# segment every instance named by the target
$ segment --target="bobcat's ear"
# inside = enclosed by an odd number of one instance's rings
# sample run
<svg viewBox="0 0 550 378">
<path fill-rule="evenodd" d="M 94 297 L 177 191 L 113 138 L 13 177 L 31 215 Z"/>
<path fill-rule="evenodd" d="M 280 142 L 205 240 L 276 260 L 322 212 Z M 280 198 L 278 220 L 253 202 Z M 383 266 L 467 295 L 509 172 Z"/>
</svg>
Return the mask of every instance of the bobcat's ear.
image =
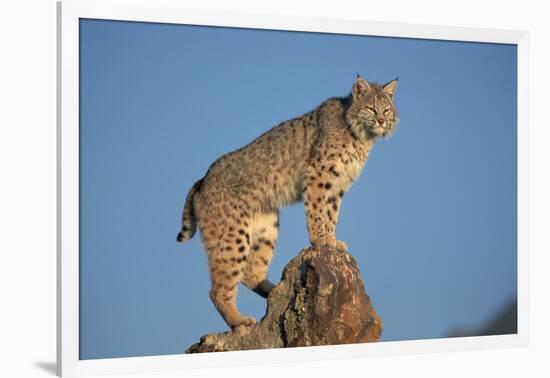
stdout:
<svg viewBox="0 0 550 378">
<path fill-rule="evenodd" d="M 392 99 L 394 95 L 397 88 L 398 77 L 383 86 L 383 89 Z"/>
<path fill-rule="evenodd" d="M 370 86 L 367 81 L 363 78 L 359 76 L 358 76 L 355 81 L 352 92 L 354 98 L 358 98 L 363 96 L 370 90 Z"/>
</svg>

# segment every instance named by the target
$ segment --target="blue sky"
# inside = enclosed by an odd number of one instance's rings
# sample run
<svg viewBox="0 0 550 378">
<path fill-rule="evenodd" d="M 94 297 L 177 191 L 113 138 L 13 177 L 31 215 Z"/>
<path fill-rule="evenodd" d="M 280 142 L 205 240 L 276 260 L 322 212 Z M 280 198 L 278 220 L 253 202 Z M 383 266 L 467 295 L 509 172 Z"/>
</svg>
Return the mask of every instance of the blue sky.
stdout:
<svg viewBox="0 0 550 378">
<path fill-rule="evenodd" d="M 357 72 L 373 82 L 385 82 L 400 76 L 396 99 L 402 122 L 392 138 L 377 142 L 360 178 L 345 197 L 337 230 L 338 239 L 346 241 L 360 268 L 366 289 L 385 324 L 382 341 L 446 337 L 453 328 L 477 326 L 492 318 L 516 293 L 517 285 L 517 173 L 516 46 L 510 45 L 222 28 L 93 20 L 80 20 L 80 359 L 179 354 L 204 334 L 228 329 L 208 298 L 209 282 L 206 258 L 198 236 L 183 245 L 176 242 L 185 194 L 216 158 L 247 143 L 272 126 L 313 109 L 328 97 L 348 94 Z M 308 244 L 303 205 L 297 204 L 282 210 L 280 237 L 268 277 L 278 283 L 284 265 Z M 260 318 L 265 312 L 265 300 L 241 286 L 238 303 L 242 313 Z"/>
</svg>

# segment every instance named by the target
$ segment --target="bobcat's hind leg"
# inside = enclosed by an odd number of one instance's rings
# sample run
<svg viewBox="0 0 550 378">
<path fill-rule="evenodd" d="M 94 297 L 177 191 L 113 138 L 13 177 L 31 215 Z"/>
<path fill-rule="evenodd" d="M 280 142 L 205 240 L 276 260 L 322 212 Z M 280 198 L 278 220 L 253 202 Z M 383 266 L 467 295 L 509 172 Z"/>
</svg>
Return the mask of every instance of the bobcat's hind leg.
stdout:
<svg viewBox="0 0 550 378">
<path fill-rule="evenodd" d="M 272 258 L 277 239 L 279 223 L 278 220 L 278 212 L 273 213 L 258 215 L 252 219 L 251 230 L 251 249 L 246 267 L 244 273 L 243 283 L 249 288 L 265 298 L 266 298 L 275 285 L 267 280 L 267 273 L 269 264 Z"/>
<path fill-rule="evenodd" d="M 231 212 L 227 213 L 227 206 L 223 206 L 226 211 L 216 213 L 212 205 L 208 209 L 209 216 L 207 220 L 201 219 L 199 224 L 204 245 L 208 254 L 211 282 L 210 297 L 219 313 L 230 327 L 234 329 L 240 326 L 250 326 L 256 323 L 255 318 L 242 316 L 237 307 L 236 300 L 239 284 L 243 278 L 244 270 L 250 250 L 249 230 L 250 220 L 239 210 L 236 215 Z"/>
</svg>

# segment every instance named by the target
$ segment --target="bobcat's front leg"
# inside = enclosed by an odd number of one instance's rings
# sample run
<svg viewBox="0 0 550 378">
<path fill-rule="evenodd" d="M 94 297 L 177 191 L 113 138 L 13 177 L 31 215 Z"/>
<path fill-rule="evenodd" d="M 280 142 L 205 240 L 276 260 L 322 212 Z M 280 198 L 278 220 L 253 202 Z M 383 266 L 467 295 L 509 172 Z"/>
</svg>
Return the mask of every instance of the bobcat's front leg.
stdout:
<svg viewBox="0 0 550 378">
<path fill-rule="evenodd" d="M 340 180 L 340 175 L 335 164 L 329 162 L 323 164 L 319 162 L 308 167 L 304 181 L 304 188 L 303 199 L 306 212 L 308 231 L 311 244 L 315 247 L 328 247 L 336 249 L 340 251 L 347 251 L 347 245 L 343 242 L 336 239 L 335 230 L 341 203 L 344 192 Z"/>
</svg>

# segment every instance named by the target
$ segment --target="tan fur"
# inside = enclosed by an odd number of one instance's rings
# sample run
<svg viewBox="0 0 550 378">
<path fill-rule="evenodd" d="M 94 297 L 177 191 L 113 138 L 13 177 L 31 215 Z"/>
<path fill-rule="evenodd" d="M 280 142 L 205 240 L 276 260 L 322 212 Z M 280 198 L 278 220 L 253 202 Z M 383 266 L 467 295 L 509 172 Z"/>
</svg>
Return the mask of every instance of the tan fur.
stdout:
<svg viewBox="0 0 550 378">
<path fill-rule="evenodd" d="M 335 230 L 343 196 L 353 181 L 357 179 L 375 141 L 378 137 L 390 135 L 398 122 L 397 111 L 393 102 L 397 79 L 383 86 L 369 82 L 358 76 L 349 97 L 343 98 L 331 98 L 312 111 L 273 128 L 243 148 L 225 155 L 212 164 L 204 178 L 195 183 L 187 197 L 183 215 L 182 229 L 178 236 L 179 242 L 192 238 L 197 223 L 208 255 L 212 285 L 210 296 L 216 307 L 230 327 L 254 325 L 255 319 L 241 316 L 235 302 L 239 282 L 265 296 L 271 286 L 266 280 L 268 267 L 277 241 L 279 208 L 302 199 L 306 210 L 309 239 L 313 246 L 327 246 L 346 251 L 346 244 L 336 239 Z"/>
</svg>

